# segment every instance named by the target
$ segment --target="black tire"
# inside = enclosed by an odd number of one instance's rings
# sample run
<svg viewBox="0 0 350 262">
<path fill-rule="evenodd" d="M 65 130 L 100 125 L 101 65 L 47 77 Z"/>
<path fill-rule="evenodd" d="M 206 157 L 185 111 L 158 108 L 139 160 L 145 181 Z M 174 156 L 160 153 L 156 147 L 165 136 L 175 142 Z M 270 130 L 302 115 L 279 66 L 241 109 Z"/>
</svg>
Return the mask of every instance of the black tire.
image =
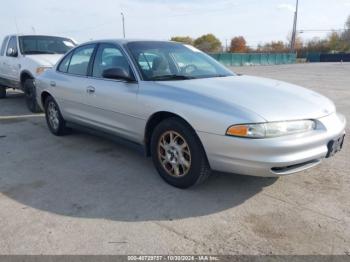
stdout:
<svg viewBox="0 0 350 262">
<path fill-rule="evenodd" d="M 36 96 L 36 90 L 33 79 L 26 79 L 24 83 L 24 87 L 25 99 L 27 107 L 30 111 L 34 113 L 38 113 L 42 112 L 42 111 L 37 103 Z"/>
<path fill-rule="evenodd" d="M 1 87 L 0 85 L 0 99 L 6 98 L 6 87 Z"/>
<path fill-rule="evenodd" d="M 152 134 L 151 143 L 151 153 L 154 165 L 162 178 L 168 183 L 173 186 L 184 189 L 193 186 L 202 182 L 209 177 L 211 172 L 204 149 L 198 137 L 193 130 L 187 123 L 180 119 L 175 117 L 173 117 L 163 121 L 157 125 Z M 182 176 L 176 176 L 170 174 L 171 163 L 167 163 L 170 167 L 167 171 L 161 162 L 160 158 L 166 159 L 161 155 L 167 152 L 159 147 L 162 137 L 166 136 L 169 132 L 173 132 L 176 134 L 180 135 L 180 137 L 188 146 L 190 154 L 189 167 L 187 172 Z M 177 159 L 180 159 L 177 154 Z M 159 152 L 163 150 L 163 153 Z"/>
<path fill-rule="evenodd" d="M 57 103 L 56 102 L 51 96 L 50 96 L 46 98 L 45 103 L 45 114 L 46 120 L 48 127 L 52 134 L 59 136 L 65 135 L 67 132 L 66 123 L 62 116 Z M 57 126 L 55 126 L 50 118 L 53 114 L 50 110 L 52 106 L 53 107 L 57 110 Z"/>
</svg>

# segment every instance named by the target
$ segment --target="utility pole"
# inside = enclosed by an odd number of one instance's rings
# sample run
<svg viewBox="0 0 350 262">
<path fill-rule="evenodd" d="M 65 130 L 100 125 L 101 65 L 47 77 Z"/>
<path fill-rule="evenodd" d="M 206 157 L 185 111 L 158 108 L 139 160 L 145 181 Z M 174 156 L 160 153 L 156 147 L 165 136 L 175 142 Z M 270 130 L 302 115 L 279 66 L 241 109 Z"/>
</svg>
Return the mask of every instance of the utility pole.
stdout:
<svg viewBox="0 0 350 262">
<path fill-rule="evenodd" d="M 295 45 L 296 41 L 297 27 L 298 11 L 299 0 L 296 0 L 296 7 L 294 17 L 293 29 L 291 41 L 291 52 L 295 52 Z"/>
<path fill-rule="evenodd" d="M 125 32 L 125 18 L 123 12 L 121 12 L 122 20 L 123 35 L 124 39 L 126 37 Z"/>
</svg>

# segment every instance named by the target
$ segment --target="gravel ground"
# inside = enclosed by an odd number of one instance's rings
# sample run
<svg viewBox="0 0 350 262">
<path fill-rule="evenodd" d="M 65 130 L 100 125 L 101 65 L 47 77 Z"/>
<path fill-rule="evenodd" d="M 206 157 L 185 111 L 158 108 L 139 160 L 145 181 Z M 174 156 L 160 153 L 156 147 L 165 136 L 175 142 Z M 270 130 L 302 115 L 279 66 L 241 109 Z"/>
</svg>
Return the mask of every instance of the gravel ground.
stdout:
<svg viewBox="0 0 350 262">
<path fill-rule="evenodd" d="M 215 174 L 204 185 L 188 190 L 179 190 L 164 183 L 153 168 L 151 161 L 133 149 L 125 145 L 77 131 L 65 137 L 54 137 L 48 132 L 43 115 L 30 115 L 25 107 L 22 94 L 10 91 L 8 99 L 0 100 L 0 254 L 245 254 L 350 254 L 350 139 L 346 139 L 345 148 L 335 158 L 325 161 L 314 169 L 278 179 L 257 178 L 234 175 Z M 299 84 L 319 92 L 331 98 L 340 110 L 350 120 L 350 64 L 301 64 L 293 65 L 234 68 L 239 73 L 275 78 Z"/>
</svg>

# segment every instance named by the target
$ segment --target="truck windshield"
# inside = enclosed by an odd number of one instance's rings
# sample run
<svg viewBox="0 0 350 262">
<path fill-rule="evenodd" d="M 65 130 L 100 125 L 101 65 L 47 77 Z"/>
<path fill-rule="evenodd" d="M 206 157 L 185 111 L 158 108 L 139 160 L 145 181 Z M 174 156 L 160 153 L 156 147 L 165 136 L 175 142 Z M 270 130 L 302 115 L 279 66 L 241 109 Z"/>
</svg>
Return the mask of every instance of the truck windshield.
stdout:
<svg viewBox="0 0 350 262">
<path fill-rule="evenodd" d="M 128 42 L 127 47 L 134 59 L 145 81 L 161 81 L 184 80 L 202 78 L 225 77 L 234 75 L 231 71 L 227 69 L 212 58 L 194 47 L 172 42 L 150 41 L 138 41 L 134 42 Z"/>
<path fill-rule="evenodd" d="M 71 40 L 67 38 L 56 37 L 48 36 L 19 36 L 19 44 L 21 53 L 25 55 L 36 54 L 64 54 L 74 47 L 75 47 L 75 43 Z"/>
</svg>

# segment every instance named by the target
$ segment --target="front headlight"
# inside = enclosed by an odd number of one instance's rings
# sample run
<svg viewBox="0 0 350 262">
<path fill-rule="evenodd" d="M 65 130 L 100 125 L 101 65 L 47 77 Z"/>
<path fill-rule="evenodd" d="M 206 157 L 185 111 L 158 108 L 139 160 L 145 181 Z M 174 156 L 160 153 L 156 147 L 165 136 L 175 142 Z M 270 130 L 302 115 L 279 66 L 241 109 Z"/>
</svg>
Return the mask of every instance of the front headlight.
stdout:
<svg viewBox="0 0 350 262">
<path fill-rule="evenodd" d="M 51 67 L 45 66 L 47 67 L 37 67 L 36 72 L 37 75 L 40 75 L 41 74 L 47 70 L 53 68 Z"/>
<path fill-rule="evenodd" d="M 233 136 L 251 138 L 264 138 L 275 137 L 294 134 L 299 133 L 307 132 L 315 129 L 316 125 L 315 121 L 311 120 L 300 120 L 296 121 L 292 121 L 276 122 L 253 124 L 248 124 L 234 125 L 228 128 L 225 135 Z"/>
</svg>

